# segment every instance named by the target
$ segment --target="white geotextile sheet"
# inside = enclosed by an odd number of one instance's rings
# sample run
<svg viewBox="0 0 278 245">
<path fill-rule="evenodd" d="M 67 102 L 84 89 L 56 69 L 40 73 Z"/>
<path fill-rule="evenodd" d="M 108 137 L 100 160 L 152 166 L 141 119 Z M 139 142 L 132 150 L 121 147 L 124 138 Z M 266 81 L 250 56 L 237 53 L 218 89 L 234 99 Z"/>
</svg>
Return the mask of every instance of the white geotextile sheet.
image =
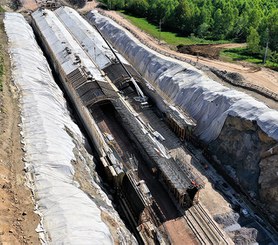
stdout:
<svg viewBox="0 0 278 245">
<path fill-rule="evenodd" d="M 66 6 L 62 6 L 54 11 L 59 19 L 71 33 L 75 36 L 75 40 L 77 40 L 83 47 L 86 51 L 89 56 L 93 59 L 100 69 L 103 69 L 115 61 L 115 56 L 109 48 L 106 43 L 96 29 L 93 27 L 75 10 Z M 120 61 L 126 64 L 128 62 L 120 55 Z M 116 53 L 118 51 L 114 50 Z"/>
<path fill-rule="evenodd" d="M 43 55 L 36 42 L 31 28 L 20 14 L 14 13 L 6 13 L 4 21 L 6 32 L 8 36 L 12 66 L 12 74 L 15 84 L 19 88 L 21 96 L 20 102 L 22 123 L 21 127 L 22 139 L 26 153 L 25 157 L 27 170 L 30 176 L 33 176 L 32 182 L 39 213 L 41 216 L 46 242 L 52 244 L 112 244 L 113 242 L 111 235 L 107 226 L 102 222 L 100 210 L 94 202 L 81 190 L 77 187 L 77 183 L 73 181 L 74 168 L 70 162 L 75 159 L 73 152 L 75 145 L 72 137 L 81 142 L 82 138 L 81 132 L 71 119 L 64 99 L 62 93 L 52 78 L 50 69 Z M 67 133 L 66 128 L 73 132 L 71 136 Z"/>
<path fill-rule="evenodd" d="M 95 10 L 90 12 L 87 16 L 91 23 L 96 24 L 103 34 L 124 57 L 142 74 L 146 80 L 157 84 L 162 91 L 163 91 L 172 99 L 173 103 L 185 109 L 197 122 L 195 134 L 205 141 L 209 142 L 217 138 L 221 131 L 225 121 L 228 115 L 240 117 L 247 120 L 256 121 L 260 128 L 268 135 L 278 141 L 278 112 L 269 108 L 264 104 L 257 101 L 247 94 L 228 88 L 214 81 L 206 76 L 203 72 L 188 64 L 159 54 L 141 43 L 128 32 L 112 20 L 101 15 Z"/>
</svg>

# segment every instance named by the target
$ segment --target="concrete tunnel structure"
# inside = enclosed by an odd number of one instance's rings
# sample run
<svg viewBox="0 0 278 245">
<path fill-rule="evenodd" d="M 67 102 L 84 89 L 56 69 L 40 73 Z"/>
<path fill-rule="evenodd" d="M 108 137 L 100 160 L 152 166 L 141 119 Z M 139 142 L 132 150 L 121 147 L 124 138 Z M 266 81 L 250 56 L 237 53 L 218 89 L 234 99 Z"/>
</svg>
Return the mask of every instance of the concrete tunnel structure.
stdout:
<svg viewBox="0 0 278 245">
<path fill-rule="evenodd" d="M 188 188 L 194 190 L 196 194 L 201 187 L 202 189 L 202 184 L 191 175 L 181 169 L 174 159 L 167 157 L 162 147 L 156 139 L 153 143 L 154 137 L 146 133 L 146 129 L 141 120 L 129 104 L 125 101 L 124 96 L 128 95 L 129 91 L 132 87 L 122 67 L 97 31 L 72 9 L 65 7 L 61 7 L 54 12 L 47 10 L 38 10 L 32 14 L 32 25 L 52 63 L 56 73 L 59 77 L 77 112 L 100 157 L 103 164 L 108 170 L 109 174 L 112 179 L 117 179 L 117 184 L 120 185 L 124 172 L 123 163 L 108 143 L 103 134 L 100 130 L 94 119 L 93 112 L 93 107 L 103 104 L 108 104 L 112 105 L 122 119 L 133 135 L 151 160 L 150 168 L 154 167 L 157 168 L 160 178 L 168 190 L 176 199 L 180 206 L 188 206 L 188 201 L 194 199 L 193 195 L 187 192 Z M 128 63 L 124 58 L 119 55 L 119 59 L 127 68 L 141 86 L 145 82 L 142 78 Z M 194 126 L 194 121 L 187 120 Z M 174 115 L 174 111 L 169 113 Z M 119 175 L 119 179 L 114 177 Z"/>
<path fill-rule="evenodd" d="M 112 64 L 106 72 L 110 71 L 110 78 L 114 80 L 115 84 L 109 78 L 108 74 L 104 72 L 89 54 L 85 45 L 78 42 L 76 37 L 60 20 L 59 13 L 46 10 L 39 9 L 32 14 L 32 26 L 51 63 L 56 74 L 60 80 L 77 113 L 77 114 L 96 150 L 107 178 L 111 185 L 118 190 L 133 186 L 135 195 L 142 201 L 138 210 L 138 203 L 134 202 L 135 198 L 127 194 L 119 200 L 121 207 L 128 210 L 125 215 L 136 226 L 142 222 L 141 215 L 148 209 L 154 223 L 163 222 L 159 217 L 161 212 L 159 208 L 154 211 L 152 205 L 158 207 L 156 203 L 143 201 L 148 198 L 137 184 L 131 184 L 134 180 L 130 177 L 124 178 L 132 167 L 123 147 L 129 147 L 130 143 L 126 143 L 122 137 L 115 137 L 111 130 L 117 124 L 125 130 L 120 134 L 136 143 L 134 154 L 144 155 L 144 161 L 149 171 L 156 168 L 156 178 L 173 198 L 165 198 L 169 203 L 174 199 L 177 206 L 189 208 L 192 204 L 195 195 L 202 187 L 202 183 L 197 181 L 193 174 L 189 175 L 180 168 L 173 158 L 169 157 L 160 141 L 158 132 L 149 129 L 142 118 L 135 112 L 131 104 L 126 100 L 129 95 L 136 95 L 132 84 L 125 77 L 117 73 L 123 71 L 119 65 L 114 63 L 114 59 L 109 59 Z M 149 236 L 145 229 L 136 236 L 139 241 Z M 90 31 L 94 32 L 94 36 L 99 34 L 90 25 Z M 75 28 L 82 30 L 82 24 Z M 128 68 L 134 74 L 133 67 Z M 159 236 L 155 231 L 152 236 Z M 61 8 L 70 11 L 74 11 L 68 8 Z M 112 111 L 107 114 L 107 108 Z M 132 206 L 128 208 L 127 201 Z M 109 118 L 113 113 L 117 115 Z M 103 121 L 108 120 L 104 126 Z M 120 77 L 125 82 L 120 82 Z M 117 89 L 117 84 L 122 90 Z M 193 190 L 188 192 L 188 188 Z"/>
</svg>

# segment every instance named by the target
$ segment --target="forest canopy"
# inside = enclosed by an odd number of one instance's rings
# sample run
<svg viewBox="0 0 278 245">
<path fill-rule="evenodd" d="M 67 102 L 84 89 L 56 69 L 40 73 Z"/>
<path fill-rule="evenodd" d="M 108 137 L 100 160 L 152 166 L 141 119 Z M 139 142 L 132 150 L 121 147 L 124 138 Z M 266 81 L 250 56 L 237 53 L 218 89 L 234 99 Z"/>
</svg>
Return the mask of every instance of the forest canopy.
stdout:
<svg viewBox="0 0 278 245">
<path fill-rule="evenodd" d="M 147 18 L 150 22 L 157 25 L 162 24 L 163 29 L 175 32 L 186 37 L 192 35 L 202 38 L 216 40 L 234 40 L 240 42 L 246 42 L 251 53 L 256 53 L 261 52 L 268 42 L 269 47 L 278 57 L 278 0 L 187 0 L 101 0 L 106 4 L 108 8 L 124 10 L 134 16 Z"/>
</svg>

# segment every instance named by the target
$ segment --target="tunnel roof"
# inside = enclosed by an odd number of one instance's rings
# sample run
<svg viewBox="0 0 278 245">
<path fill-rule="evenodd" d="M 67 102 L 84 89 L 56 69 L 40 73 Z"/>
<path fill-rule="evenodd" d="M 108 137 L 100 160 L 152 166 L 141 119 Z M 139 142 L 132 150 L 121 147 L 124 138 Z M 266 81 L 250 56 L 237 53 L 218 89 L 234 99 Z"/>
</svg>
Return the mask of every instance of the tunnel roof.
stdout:
<svg viewBox="0 0 278 245">
<path fill-rule="evenodd" d="M 91 59 L 81 47 L 79 43 L 75 40 L 54 12 L 44 9 L 39 9 L 32 14 L 33 22 L 40 32 L 41 37 L 46 41 L 47 45 L 51 46 L 51 50 L 57 61 L 60 65 L 68 80 L 72 84 L 81 100 L 82 100 L 85 106 L 89 106 L 89 105 L 105 98 L 109 98 L 117 96 L 115 91 L 108 89 L 108 83 L 103 72 L 99 70 Z"/>
<path fill-rule="evenodd" d="M 111 50 L 97 30 L 91 25 L 74 10 L 70 8 L 65 6 L 58 9 L 54 11 L 55 14 L 68 30 L 73 34 L 75 38 L 81 45 L 85 49 L 89 56 L 96 64 L 100 69 L 102 69 L 112 64 L 117 63 L 116 57 Z M 119 59 L 125 64 L 128 64 L 126 60 L 114 50 L 118 55 Z"/>
</svg>

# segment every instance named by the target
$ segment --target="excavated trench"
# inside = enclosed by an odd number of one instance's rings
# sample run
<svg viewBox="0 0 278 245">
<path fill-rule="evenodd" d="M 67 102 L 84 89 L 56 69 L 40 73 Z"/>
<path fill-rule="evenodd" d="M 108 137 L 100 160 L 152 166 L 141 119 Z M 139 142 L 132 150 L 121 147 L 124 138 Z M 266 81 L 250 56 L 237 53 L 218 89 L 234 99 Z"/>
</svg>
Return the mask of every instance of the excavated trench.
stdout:
<svg viewBox="0 0 278 245">
<path fill-rule="evenodd" d="M 208 153 L 215 156 L 212 160 L 221 162 L 225 162 L 228 167 L 227 169 L 232 169 L 236 172 L 236 176 L 248 191 L 254 192 L 254 195 L 264 195 L 260 191 L 262 186 L 257 184 L 260 174 L 260 170 L 259 165 L 265 167 L 264 172 L 269 171 L 265 168 L 269 165 L 269 160 L 260 160 L 260 156 L 265 153 L 268 149 L 275 147 L 275 142 L 258 128 L 256 123 L 235 118 L 237 117 L 228 116 L 224 123 L 224 126 L 219 136 L 211 142 L 208 148 L 206 147 Z M 181 216 L 180 215 L 168 194 L 148 166 L 153 166 L 152 161 L 136 139 L 129 131 L 128 127 L 120 116 L 112 103 L 108 101 L 96 104 L 90 108 L 91 113 L 98 126 L 104 134 L 108 143 L 114 151 L 116 156 L 122 161 L 126 170 L 134 166 L 138 168 L 137 174 L 139 179 L 144 180 L 149 188 L 160 209 L 158 209 L 157 214 L 161 222 Z M 106 177 L 100 163 L 97 170 L 103 178 L 104 184 L 114 197 L 113 201 L 122 217 L 128 223 L 131 230 L 136 231 L 132 226 L 132 222 L 127 217 L 119 202 L 123 193 L 125 197 L 134 207 L 134 216 L 138 222 L 142 207 L 138 203 L 133 195 L 129 195 L 132 188 L 128 179 L 124 177 L 123 182 L 122 190 L 115 190 Z M 262 181 L 265 189 L 269 186 L 264 179 Z M 79 125 L 84 124 L 79 119 Z M 267 159 L 274 157 L 270 154 Z M 45 52 L 46 57 L 49 53 Z M 50 65 L 53 62 L 49 61 Z M 67 98 L 68 102 L 71 99 Z"/>
<path fill-rule="evenodd" d="M 152 172 L 149 166 L 153 166 L 153 162 L 151 159 L 133 135 L 125 129 L 124 123 L 114 106 L 108 99 L 107 100 L 94 104 L 89 110 L 93 118 L 106 139 L 110 140 L 109 145 L 113 150 L 113 152 L 123 164 L 126 171 L 137 168 L 136 172 L 138 181 L 144 180 L 151 194 L 155 201 L 152 207 L 160 223 L 161 224 L 169 220 L 177 218 L 182 216 L 164 186 Z M 60 75 L 55 72 L 55 67 L 48 53 L 45 49 L 45 45 L 41 43 L 41 39 L 37 37 L 37 42 L 42 49 L 45 57 L 46 57 L 51 68 L 54 79 L 64 94 L 70 112 L 73 120 L 77 123 L 83 134 L 86 138 L 87 146 L 87 151 L 93 155 L 96 165 L 95 170 L 101 178 L 102 182 L 101 188 L 112 198 L 111 200 L 115 208 L 128 229 L 134 234 L 139 244 L 144 244 L 134 223 L 129 216 L 121 202 L 121 198 L 125 200 L 129 203 L 133 217 L 139 225 L 142 212 L 144 211 L 144 206 L 139 204 L 138 195 L 132 186 L 129 179 L 125 177 L 122 184 L 121 189 L 116 188 L 108 177 L 99 158 L 98 153 L 93 143 L 87 133 L 83 122 L 79 117 L 72 100 L 65 89 L 60 79 Z M 131 87 L 131 93 L 135 93 Z"/>
<path fill-rule="evenodd" d="M 193 143 L 202 147 L 209 160 L 213 161 L 238 185 L 250 199 L 256 198 L 273 213 L 268 215 L 276 226 L 278 197 L 277 190 L 277 157 L 277 111 L 271 109 L 247 95 L 223 86 L 208 78 L 200 71 L 189 65 L 160 55 L 139 43 L 110 20 L 93 11 L 87 16 L 91 23 L 101 29 L 103 34 L 129 61 L 133 66 L 138 67 L 138 71 L 149 81 L 156 86 L 177 105 L 189 113 L 197 122 Z"/>
<path fill-rule="evenodd" d="M 152 165 L 150 162 L 151 160 L 148 155 L 143 153 L 144 149 L 139 146 L 138 142 L 135 142 L 131 139 L 130 134 L 126 129 L 123 121 L 111 102 L 106 101 L 105 103 L 96 104 L 90 108 L 92 115 L 98 126 L 105 136 L 110 146 L 113 150 L 115 154 L 123 164 L 123 166 L 126 172 L 133 169 L 137 169 L 136 173 L 138 180 L 144 180 L 147 186 L 160 209 L 156 214 L 160 218 L 160 222 L 164 222 L 181 216 L 175 205 L 164 187 L 151 171 L 150 166 Z M 134 192 L 132 197 L 129 195 L 132 188 L 126 177 L 123 182 L 121 193 L 125 194 L 127 200 L 135 207 L 134 212 L 137 219 L 139 220 L 140 215 L 144 208 L 143 206 L 138 206 L 139 200 L 137 203 Z"/>
<path fill-rule="evenodd" d="M 146 212 L 146 204 L 142 200 L 142 205 L 138 205 L 135 196 L 140 196 L 139 186 L 143 187 L 146 195 L 150 194 L 153 201 L 151 209 L 152 215 L 157 228 L 164 222 L 182 216 L 173 200 L 169 195 L 165 187 L 153 173 L 150 167 L 155 164 L 144 148 L 132 133 L 129 127 L 132 123 L 131 114 L 127 116 L 129 123 L 122 119 L 125 109 L 120 116 L 114 106 L 116 101 L 102 100 L 87 107 L 88 111 L 99 129 L 108 146 L 112 149 L 114 155 L 118 161 L 122 163 L 125 171 L 132 170 L 135 166 L 137 170 L 132 174 L 136 177 L 128 178 L 124 177 L 121 185 L 115 184 L 107 174 L 107 169 L 103 169 L 103 164 L 100 153 L 100 149 L 96 148 L 96 144 L 91 133 L 88 129 L 89 123 L 82 116 L 82 106 L 78 106 L 74 93 L 71 87 L 67 85 L 65 78 L 60 70 L 60 65 L 55 59 L 47 42 L 43 41 L 41 36 L 37 36 L 37 41 L 42 49 L 51 67 L 56 81 L 64 92 L 66 98 L 70 105 L 69 109 L 72 113 L 75 119 L 88 137 L 93 152 L 98 160 L 96 163 L 96 170 L 101 177 L 107 193 L 111 194 L 113 204 L 128 228 L 134 235 L 137 239 L 139 243 L 143 243 L 137 229 L 142 219 L 141 215 L 143 211 Z M 124 108 L 124 103 L 119 100 L 117 105 Z M 131 93 L 134 93 L 133 88 L 130 85 Z M 135 181 L 135 187 L 133 182 L 133 178 Z M 192 201 L 187 206 L 192 205 Z M 133 189 L 133 195 L 130 194 Z"/>
</svg>

